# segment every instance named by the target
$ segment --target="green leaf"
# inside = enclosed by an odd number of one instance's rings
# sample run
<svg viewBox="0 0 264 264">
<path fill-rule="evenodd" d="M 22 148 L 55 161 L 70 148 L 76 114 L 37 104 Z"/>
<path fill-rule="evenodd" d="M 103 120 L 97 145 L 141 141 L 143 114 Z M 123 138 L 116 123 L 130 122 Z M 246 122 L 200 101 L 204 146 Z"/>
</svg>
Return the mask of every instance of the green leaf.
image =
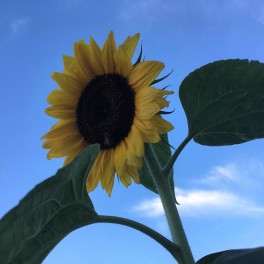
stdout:
<svg viewBox="0 0 264 264">
<path fill-rule="evenodd" d="M 179 95 L 188 120 L 189 136 L 194 138 L 194 141 L 202 145 L 215 146 L 219 146 L 237 144 L 264 137 L 264 64 L 257 61 L 237 60 L 227 60 L 217 61 L 206 65 L 189 74 L 183 81 L 180 87 Z"/>
<path fill-rule="evenodd" d="M 143 164 L 142 168 L 139 172 L 140 181 L 142 185 L 146 187 L 148 189 L 156 193 L 158 193 L 155 183 L 152 176 L 152 171 L 155 171 L 154 167 L 154 166 L 158 166 L 159 170 L 160 171 L 156 173 L 162 173 L 162 170 L 165 166 L 171 157 L 171 151 L 170 146 L 168 142 L 168 138 L 167 134 L 163 134 L 162 136 L 161 134 L 161 142 L 152 144 L 146 143 L 151 147 L 152 151 L 152 156 L 145 152 L 145 156 L 143 160 Z M 169 175 L 168 175 L 170 183 L 173 193 L 174 193 L 173 171 L 171 171 Z"/>
<path fill-rule="evenodd" d="M 263 264 L 264 262 L 264 247 L 260 247 L 258 248 L 248 249 L 228 250 L 211 254 L 204 257 L 195 263 L 198 264 L 247 264 L 251 263 L 258 264 Z"/>
<path fill-rule="evenodd" d="M 214 262 L 215 260 L 216 262 L 217 258 L 226 252 L 228 251 L 220 251 L 222 252 L 213 253 L 206 256 L 197 261 L 196 264 L 213 264 Z"/>
<path fill-rule="evenodd" d="M 55 176 L 49 178 L 38 185 L 23 198 L 20 203 L 3 217 L 0 222 L 0 263 L 10 263 L 14 264 L 29 263 L 41 263 L 52 249 L 68 234 L 72 231 L 87 224 L 94 221 L 97 216 L 92 203 L 86 191 L 85 180 L 99 151 L 99 145 L 92 145 L 86 149 L 79 155 L 75 159 L 73 162 L 59 170 Z"/>
</svg>

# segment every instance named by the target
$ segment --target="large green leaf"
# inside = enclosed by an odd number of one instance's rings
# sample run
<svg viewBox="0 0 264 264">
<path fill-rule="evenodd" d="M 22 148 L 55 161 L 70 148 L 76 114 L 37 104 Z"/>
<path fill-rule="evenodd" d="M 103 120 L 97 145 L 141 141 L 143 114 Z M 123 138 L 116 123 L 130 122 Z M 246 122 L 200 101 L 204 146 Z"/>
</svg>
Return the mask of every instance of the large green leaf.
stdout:
<svg viewBox="0 0 264 264">
<path fill-rule="evenodd" d="M 249 263 L 256 264 L 263 264 L 264 262 L 264 246 L 259 248 L 248 249 L 228 250 L 211 254 L 204 257 L 195 263 L 198 264 L 251 264 Z"/>
<path fill-rule="evenodd" d="M 172 254 L 175 259 L 179 258 L 180 248 L 172 242 L 154 230 L 137 222 L 123 218 L 111 216 L 98 215 L 95 210 L 91 201 L 86 191 L 85 181 L 93 163 L 97 156 L 99 151 L 99 145 L 92 145 L 75 158 L 73 162 L 58 171 L 55 176 L 49 178 L 38 185 L 23 198 L 18 205 L 5 215 L 0 221 L 0 264 L 38 264 L 42 262 L 53 248 L 68 234 L 72 231 L 80 227 L 91 224 L 100 223 L 108 223 L 124 225 L 135 229 L 149 236 L 159 243 Z"/>
<path fill-rule="evenodd" d="M 184 109 L 187 116 L 189 131 L 189 137 L 193 137 L 196 143 L 211 146 L 217 146 L 237 144 L 264 137 L 264 64 L 256 61 L 240 60 L 227 60 L 217 61 L 206 65 L 196 70 L 188 75 L 181 84 L 179 95 Z"/>
<path fill-rule="evenodd" d="M 86 192 L 85 182 L 88 173 L 99 151 L 99 145 L 92 145 L 85 150 L 71 163 L 58 171 L 56 175 L 47 179 L 38 185 L 23 198 L 18 205 L 3 217 L 0 222 L 0 263 L 7 263 L 18 264 L 29 263 L 36 264 L 41 263 L 52 249 L 70 232 L 93 221 L 97 216 L 92 203 Z"/>
<path fill-rule="evenodd" d="M 159 143 L 151 144 L 148 143 L 144 146 L 148 145 L 152 150 L 152 155 L 150 155 L 146 152 L 143 160 L 143 164 L 142 168 L 139 172 L 140 180 L 141 184 L 147 188 L 148 189 L 156 193 L 158 193 L 152 174 L 154 169 L 153 168 L 153 163 L 158 166 L 159 170 L 162 171 L 162 170 L 165 166 L 171 157 L 171 151 L 170 146 L 168 142 L 168 138 L 167 134 L 163 134 L 162 136 L 161 134 L 161 140 Z M 173 170 L 172 169 L 169 175 L 168 175 L 172 191 L 174 192 Z"/>
</svg>

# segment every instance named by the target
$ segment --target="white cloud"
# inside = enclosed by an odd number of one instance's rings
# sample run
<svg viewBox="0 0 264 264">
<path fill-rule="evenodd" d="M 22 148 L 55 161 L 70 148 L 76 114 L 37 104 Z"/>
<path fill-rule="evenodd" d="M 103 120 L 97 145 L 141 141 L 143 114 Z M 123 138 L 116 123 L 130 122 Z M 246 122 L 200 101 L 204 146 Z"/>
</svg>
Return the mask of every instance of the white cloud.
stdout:
<svg viewBox="0 0 264 264">
<path fill-rule="evenodd" d="M 255 158 L 253 159 L 242 160 L 235 162 L 229 163 L 225 165 L 213 167 L 204 177 L 198 178 L 193 178 L 192 183 L 202 185 L 214 187 L 220 189 L 218 188 L 230 189 L 231 187 L 234 188 L 234 186 L 244 189 L 248 192 L 251 190 L 255 191 L 255 189 L 260 189 L 264 188 L 264 163 L 260 160 Z"/>
<path fill-rule="evenodd" d="M 241 176 L 238 168 L 236 164 L 232 163 L 231 163 L 224 166 L 216 166 L 209 172 L 207 176 L 201 179 L 200 182 L 207 183 L 212 183 L 222 181 L 237 181 L 240 177 Z"/>
<path fill-rule="evenodd" d="M 143 213 L 143 215 L 150 217 L 154 217 L 158 216 L 163 215 L 164 212 L 163 209 L 161 202 L 159 198 L 154 198 L 152 199 L 146 200 L 141 202 L 133 208 L 133 210 L 138 211 L 142 213 Z"/>
<path fill-rule="evenodd" d="M 251 216 L 264 215 L 264 205 L 258 205 L 255 201 L 258 196 L 261 197 L 263 189 L 264 171 L 264 164 L 262 161 L 251 159 L 246 162 L 236 163 L 229 163 L 223 166 L 216 166 L 212 168 L 206 176 L 199 179 L 191 180 L 190 182 L 193 188 L 185 189 L 176 188 L 175 191 L 177 200 L 180 204 L 178 207 L 181 214 L 185 216 L 195 216 L 199 217 L 204 216 L 219 215 L 223 216 L 242 215 Z M 164 214 L 162 205 L 159 198 L 155 198 L 143 201 L 134 207 L 134 210 L 143 213 L 143 215 L 150 217 L 156 217 Z"/>
<path fill-rule="evenodd" d="M 22 30 L 24 30 L 30 20 L 30 18 L 28 17 L 22 17 L 17 19 L 16 19 L 11 22 L 11 31 L 15 34 L 16 34 Z"/>
<path fill-rule="evenodd" d="M 179 210 L 186 215 L 211 215 L 228 213 L 228 215 L 245 215 L 252 216 L 259 213 L 264 214 L 264 206 L 262 207 L 257 205 L 253 202 L 242 197 L 238 194 L 226 191 L 220 190 L 185 190 L 177 189 L 176 191 L 179 203 L 183 206 L 179 206 Z"/>
<path fill-rule="evenodd" d="M 180 214 L 184 216 L 188 216 L 197 217 L 215 215 L 240 215 L 255 216 L 259 214 L 264 214 L 264 206 L 262 207 L 257 205 L 253 202 L 245 199 L 236 194 L 228 192 L 216 190 L 205 190 L 199 189 L 185 190 L 176 188 L 177 199 L 180 204 L 178 207 Z M 142 213 L 146 216 L 151 217 L 156 217 L 164 214 L 163 208 L 159 198 L 155 198 L 147 200 L 140 203 L 134 207 L 134 210 Z"/>
</svg>

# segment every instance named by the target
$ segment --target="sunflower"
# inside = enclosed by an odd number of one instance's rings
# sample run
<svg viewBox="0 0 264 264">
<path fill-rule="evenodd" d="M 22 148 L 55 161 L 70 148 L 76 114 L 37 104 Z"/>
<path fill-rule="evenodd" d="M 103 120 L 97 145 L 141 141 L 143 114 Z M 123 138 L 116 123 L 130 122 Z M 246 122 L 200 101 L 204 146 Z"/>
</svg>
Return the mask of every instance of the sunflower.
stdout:
<svg viewBox="0 0 264 264">
<path fill-rule="evenodd" d="M 152 86 L 160 72 L 165 67 L 163 63 L 156 61 L 143 61 L 139 58 L 133 66 L 131 60 L 139 39 L 139 33 L 127 39 L 117 48 L 113 32 L 111 32 L 101 49 L 91 36 L 89 44 L 82 40 L 74 44 L 74 56 L 64 56 L 64 73 L 53 72 L 51 76 L 57 83 L 59 88 L 52 91 L 47 98 L 48 103 L 52 105 L 45 110 L 46 114 L 60 120 L 41 138 L 44 139 L 43 148 L 50 149 L 47 155 L 47 159 L 66 157 L 64 164 L 68 164 L 81 150 L 94 143 L 100 144 L 100 151 L 89 173 L 86 183 L 88 193 L 95 189 L 100 181 L 102 186 L 110 197 L 113 187 L 115 174 L 126 187 L 131 184 L 131 177 L 136 183 L 140 183 L 138 172 L 142 165 L 142 158 L 144 154 L 144 143 L 156 143 L 161 140 L 160 135 L 172 130 L 173 126 L 159 115 L 160 110 L 169 105 L 164 96 L 174 93 L 163 89 L 157 89 Z"/>
</svg>

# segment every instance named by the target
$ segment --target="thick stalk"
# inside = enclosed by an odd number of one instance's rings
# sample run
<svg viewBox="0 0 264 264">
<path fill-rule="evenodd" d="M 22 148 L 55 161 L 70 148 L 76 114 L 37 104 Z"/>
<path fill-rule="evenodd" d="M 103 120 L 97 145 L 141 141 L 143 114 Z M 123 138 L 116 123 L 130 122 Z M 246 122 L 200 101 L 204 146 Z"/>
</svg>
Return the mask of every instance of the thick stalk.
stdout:
<svg viewBox="0 0 264 264">
<path fill-rule="evenodd" d="M 170 170 L 165 174 L 160 167 L 156 156 L 151 145 L 146 143 L 146 154 L 148 157 L 147 164 L 151 163 L 149 167 L 159 193 L 160 197 L 165 213 L 168 223 L 173 241 L 175 243 L 181 248 L 182 255 L 178 262 L 181 264 L 194 264 L 195 262 L 187 240 L 177 208 L 175 202 L 174 195 L 170 187 L 168 174 Z"/>
</svg>

